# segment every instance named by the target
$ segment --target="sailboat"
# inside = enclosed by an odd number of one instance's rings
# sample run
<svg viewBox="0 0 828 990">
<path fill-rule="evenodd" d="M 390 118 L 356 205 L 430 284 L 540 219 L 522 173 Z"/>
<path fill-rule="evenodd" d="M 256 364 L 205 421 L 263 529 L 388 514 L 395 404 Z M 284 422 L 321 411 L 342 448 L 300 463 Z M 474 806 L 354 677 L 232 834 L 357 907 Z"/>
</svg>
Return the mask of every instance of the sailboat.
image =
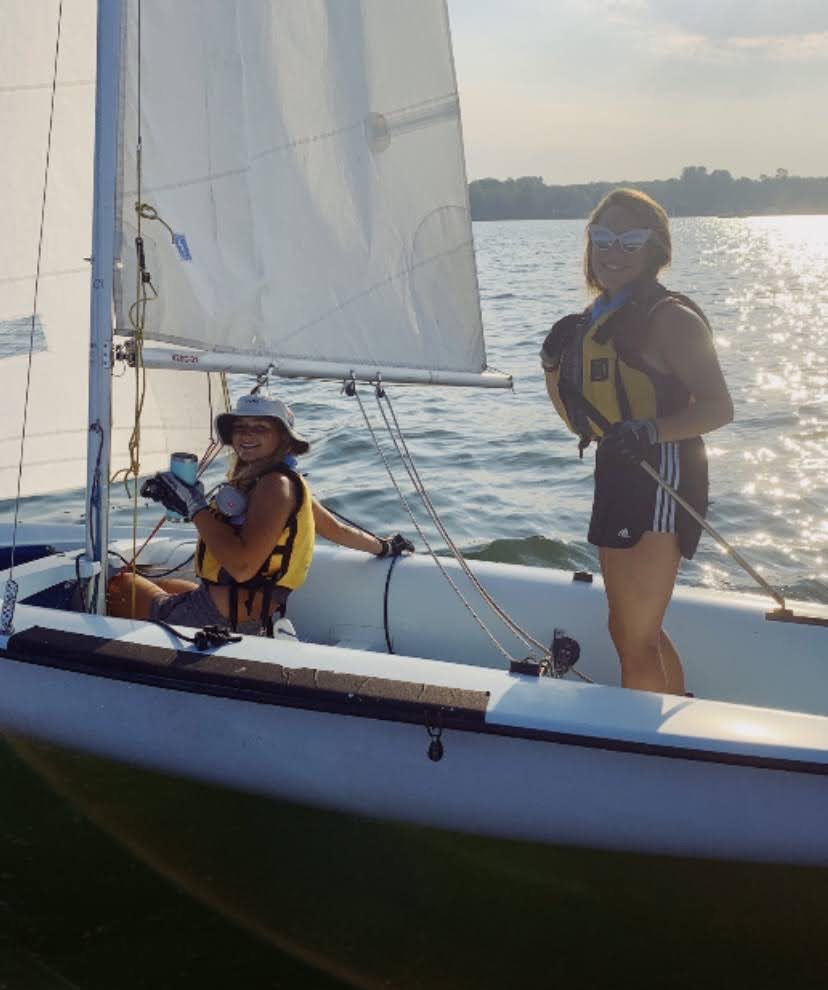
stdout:
<svg viewBox="0 0 828 990">
<path fill-rule="evenodd" d="M 154 863 L 163 862 L 178 878 L 211 875 L 212 896 L 259 929 L 301 924 L 272 903 L 289 875 L 294 906 L 303 880 L 318 869 L 319 835 L 334 845 L 369 835 L 391 853 L 360 862 L 378 916 L 390 909 L 380 894 L 390 862 L 427 863 L 457 877 L 463 850 L 485 849 L 473 869 L 522 897 L 542 890 L 543 864 L 564 847 L 747 864 L 795 864 L 823 874 L 828 860 L 828 609 L 808 602 L 771 607 L 761 597 L 678 588 L 667 619 L 697 696 L 680 698 L 620 689 L 600 579 L 588 574 L 417 555 L 390 562 L 318 547 L 308 582 L 290 600 L 299 639 L 246 637 L 229 643 L 192 642 L 154 624 L 107 617 L 103 590 L 111 553 L 129 559 L 147 534 L 109 526 L 108 491 L 112 478 L 164 470 L 173 451 L 208 449 L 226 374 L 308 378 L 377 393 L 395 386 L 509 388 L 509 375 L 488 369 L 478 298 L 458 101 L 444 0 L 248 0 L 244 3 L 147 0 L 64 0 L 62 6 L 18 1 L 12 35 L 30 40 L 2 52 L 0 98 L 15 154 L 3 158 L 12 232 L 0 246 L 2 497 L 25 507 L 25 498 L 86 486 L 87 512 L 83 526 L 16 523 L 2 527 L 3 632 L 0 636 L 0 726 L 47 776 Z M 258 815 L 232 820 L 233 855 L 225 832 L 201 861 L 148 812 L 173 781 L 178 795 L 205 786 L 213 803 L 257 801 Z M 141 549 L 141 564 L 169 565 L 191 531 L 167 528 Z M 193 800 L 176 803 L 176 832 L 191 813 L 196 832 L 228 823 Z M 257 863 L 238 890 L 239 869 L 223 870 L 243 847 Z M 289 827 L 290 848 L 275 859 L 267 841 Z M 90 766 L 109 780 L 110 792 L 95 787 Z M 474 621 L 491 604 L 497 620 Z M 538 869 L 519 866 L 528 848 Z"/>
</svg>

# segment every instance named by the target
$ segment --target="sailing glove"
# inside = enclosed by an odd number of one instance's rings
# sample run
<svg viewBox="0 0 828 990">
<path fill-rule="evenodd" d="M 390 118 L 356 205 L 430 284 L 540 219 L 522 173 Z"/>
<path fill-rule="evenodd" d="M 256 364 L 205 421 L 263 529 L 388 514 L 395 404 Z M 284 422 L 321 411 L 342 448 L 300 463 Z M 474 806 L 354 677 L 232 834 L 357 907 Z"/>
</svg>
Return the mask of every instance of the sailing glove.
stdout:
<svg viewBox="0 0 828 990">
<path fill-rule="evenodd" d="M 583 320 L 582 314 L 570 314 L 557 321 L 547 335 L 541 348 L 540 353 L 541 364 L 545 371 L 555 370 L 559 365 L 564 351 L 571 346 L 577 331 Z"/>
<path fill-rule="evenodd" d="M 382 545 L 382 551 L 376 556 L 381 557 L 391 556 L 396 557 L 406 553 L 413 553 L 415 550 L 413 543 L 397 532 L 393 537 L 387 538 L 379 538 Z"/>
<path fill-rule="evenodd" d="M 637 465 L 648 456 L 654 445 L 658 443 L 658 431 L 655 421 L 651 419 L 644 420 L 627 420 L 614 424 L 601 441 L 601 447 L 603 451 L 610 453 L 626 463 Z"/>
<path fill-rule="evenodd" d="M 560 354 L 556 347 L 556 342 L 553 335 L 555 331 L 551 331 L 545 339 L 540 351 L 540 360 L 544 371 L 551 371 L 556 369 L 560 361 Z"/>
<path fill-rule="evenodd" d="M 161 503 L 170 511 L 178 514 L 186 521 L 191 521 L 196 514 L 203 509 L 208 508 L 202 483 L 198 482 L 192 485 L 186 484 L 170 471 L 158 473 L 145 481 L 140 490 L 142 496 Z"/>
</svg>

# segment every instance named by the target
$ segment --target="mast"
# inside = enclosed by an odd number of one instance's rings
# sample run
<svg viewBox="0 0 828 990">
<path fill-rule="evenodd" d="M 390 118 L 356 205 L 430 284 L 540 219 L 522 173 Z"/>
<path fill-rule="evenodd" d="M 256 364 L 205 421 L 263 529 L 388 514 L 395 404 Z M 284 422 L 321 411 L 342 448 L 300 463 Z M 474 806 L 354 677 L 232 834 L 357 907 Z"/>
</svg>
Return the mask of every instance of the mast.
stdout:
<svg viewBox="0 0 828 990">
<path fill-rule="evenodd" d="M 109 479 L 111 436 L 111 388 L 113 311 L 113 278 L 115 243 L 115 222 L 122 24 L 122 0 L 98 0 L 92 243 L 89 373 L 89 427 L 87 449 L 87 529 L 86 558 L 89 563 L 101 562 L 102 576 L 95 584 L 93 611 L 105 612 L 106 568 L 109 527 Z"/>
</svg>

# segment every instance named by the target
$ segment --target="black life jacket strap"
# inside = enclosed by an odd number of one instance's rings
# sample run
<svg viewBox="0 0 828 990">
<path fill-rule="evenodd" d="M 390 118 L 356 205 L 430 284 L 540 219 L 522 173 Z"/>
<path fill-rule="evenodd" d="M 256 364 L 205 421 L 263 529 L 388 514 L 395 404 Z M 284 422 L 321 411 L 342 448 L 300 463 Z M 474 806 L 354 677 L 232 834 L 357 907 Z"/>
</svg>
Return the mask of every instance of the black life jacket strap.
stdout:
<svg viewBox="0 0 828 990">
<path fill-rule="evenodd" d="M 277 584 L 275 580 L 259 576 L 246 582 L 227 582 L 222 584 L 228 589 L 229 622 L 232 630 L 238 632 L 239 614 L 239 595 L 241 590 L 247 591 L 246 610 L 249 616 L 255 594 L 260 591 L 262 595 L 262 608 L 260 614 L 261 628 L 267 631 L 268 636 L 273 636 L 273 619 L 285 617 L 287 602 L 291 589 Z M 275 599 L 276 605 L 271 612 Z"/>
<path fill-rule="evenodd" d="M 566 390 L 568 394 L 575 403 L 579 405 L 586 415 L 601 428 L 604 433 L 608 432 L 612 426 L 608 419 L 569 381 L 563 382 L 562 380 L 561 387 Z"/>
<path fill-rule="evenodd" d="M 234 582 L 228 586 L 229 590 L 229 600 L 230 622 L 231 628 L 235 633 L 238 629 L 238 590 L 239 586 Z"/>
<path fill-rule="evenodd" d="M 615 366 L 615 383 L 616 392 L 623 420 L 628 420 L 633 418 L 631 405 L 629 399 L 623 380 L 620 369 L 620 362 L 616 359 Z"/>
<path fill-rule="evenodd" d="M 273 594 L 274 586 L 273 582 L 268 581 L 262 592 L 261 624 L 263 629 L 267 630 L 267 635 L 272 638 L 273 634 L 272 629 L 272 618 L 270 612 L 270 607 Z"/>
<path fill-rule="evenodd" d="M 274 638 L 274 620 L 285 617 L 288 597 L 290 593 L 290 590 L 281 586 L 271 585 L 271 589 L 268 597 L 268 610 L 274 592 L 278 591 L 279 595 L 278 606 L 270 613 L 266 616 L 266 622 L 263 614 L 263 625 L 267 637 Z"/>
<path fill-rule="evenodd" d="M 243 585 L 239 586 L 247 588 L 246 609 L 248 615 L 250 614 L 252 607 L 255 595 L 255 589 L 247 585 Z"/>
</svg>

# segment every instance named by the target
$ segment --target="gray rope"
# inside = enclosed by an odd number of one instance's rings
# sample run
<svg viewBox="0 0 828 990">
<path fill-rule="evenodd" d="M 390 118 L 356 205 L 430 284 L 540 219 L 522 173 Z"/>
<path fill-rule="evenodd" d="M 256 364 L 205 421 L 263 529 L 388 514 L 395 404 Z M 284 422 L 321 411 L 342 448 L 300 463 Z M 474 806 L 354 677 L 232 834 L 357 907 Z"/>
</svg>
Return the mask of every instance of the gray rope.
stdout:
<svg viewBox="0 0 828 990">
<path fill-rule="evenodd" d="M 535 639 L 513 620 L 492 597 L 472 571 L 467 562 L 449 534 L 436 509 L 420 476 L 409 450 L 389 397 L 383 389 L 381 395 L 377 393 L 377 403 L 389 433 L 403 463 L 435 526 L 466 576 L 483 599 L 501 620 L 525 646 L 539 650 L 546 660 L 550 655 L 549 648 Z M 385 398 L 399 441 L 399 445 L 381 403 L 381 397 Z"/>
<path fill-rule="evenodd" d="M 378 379 L 375 390 L 376 401 L 391 440 L 414 488 L 451 553 L 476 591 L 495 614 L 525 646 L 539 650 L 542 662 L 549 662 L 551 658 L 550 647 L 541 643 L 516 622 L 495 600 L 476 576 L 454 542 L 434 505 L 424 484 L 409 449 L 390 399 Z M 510 662 L 514 659 L 491 632 L 447 573 L 426 540 L 409 507 L 405 503 L 419 534 L 439 568 L 462 602 L 499 650 Z M 592 679 L 575 668 L 571 668 L 573 673 L 583 681 L 592 683 Z M 382 397 L 386 402 L 394 426 L 393 430 L 382 406 Z M 380 451 L 395 487 L 405 501 L 381 451 Z M 375 445 L 380 449 L 375 436 L 369 425 Z M 368 424 L 367 417 L 363 409 L 363 416 Z M 356 386 L 354 381 L 354 393 L 356 396 Z"/>
<path fill-rule="evenodd" d="M 502 645 L 489 629 L 443 566 L 422 529 L 396 479 L 392 469 L 375 433 L 358 392 L 355 380 L 351 378 L 349 384 L 357 401 L 365 423 L 392 483 L 421 540 L 443 576 L 487 637 L 504 658 L 510 663 L 515 659 Z"/>
</svg>

